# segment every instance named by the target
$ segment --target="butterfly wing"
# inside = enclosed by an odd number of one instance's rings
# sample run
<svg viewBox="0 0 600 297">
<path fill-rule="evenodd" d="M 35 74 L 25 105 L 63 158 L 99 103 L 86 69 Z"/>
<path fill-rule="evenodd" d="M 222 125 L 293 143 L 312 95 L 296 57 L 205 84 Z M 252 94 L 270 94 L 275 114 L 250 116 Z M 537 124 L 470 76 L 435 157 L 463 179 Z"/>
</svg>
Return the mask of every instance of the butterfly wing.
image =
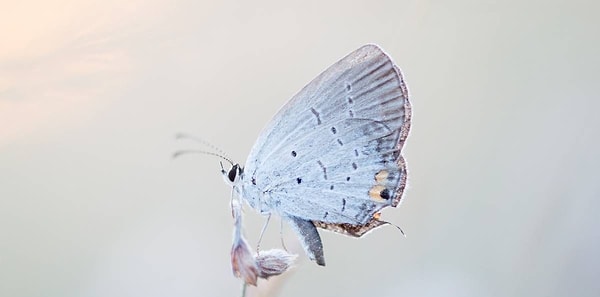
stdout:
<svg viewBox="0 0 600 297">
<path fill-rule="evenodd" d="M 358 236 L 382 224 L 373 217 L 383 208 L 399 205 L 406 182 L 406 167 L 400 151 L 409 132 L 411 112 L 407 89 L 400 71 L 386 54 L 377 45 L 365 45 L 337 62 L 312 81 L 291 99 L 275 116 L 260 135 L 247 160 L 244 175 L 244 198 L 252 201 L 251 205 L 260 210 L 278 213 L 283 217 L 312 222 L 322 228 L 341 232 L 349 235 Z M 309 242 L 308 246 L 319 246 Z"/>
</svg>

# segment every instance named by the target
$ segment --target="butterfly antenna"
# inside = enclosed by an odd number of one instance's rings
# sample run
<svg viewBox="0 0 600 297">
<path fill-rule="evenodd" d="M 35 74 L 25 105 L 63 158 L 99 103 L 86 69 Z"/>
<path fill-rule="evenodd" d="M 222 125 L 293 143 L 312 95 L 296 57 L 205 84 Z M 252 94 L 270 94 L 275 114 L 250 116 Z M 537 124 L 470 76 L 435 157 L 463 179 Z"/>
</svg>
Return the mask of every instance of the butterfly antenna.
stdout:
<svg viewBox="0 0 600 297">
<path fill-rule="evenodd" d="M 175 152 L 172 156 L 173 158 L 177 158 L 182 155 L 193 154 L 201 154 L 215 156 L 220 158 L 228 162 L 233 166 L 234 164 L 230 159 L 220 154 L 212 152 L 200 150 L 180 150 Z"/>
<path fill-rule="evenodd" d="M 176 139 L 187 139 L 192 140 L 209 148 L 215 151 L 222 156 L 228 159 L 229 159 L 226 153 L 221 149 L 215 145 L 209 142 L 208 141 L 198 137 L 183 133 L 177 133 L 175 136 Z"/>
</svg>

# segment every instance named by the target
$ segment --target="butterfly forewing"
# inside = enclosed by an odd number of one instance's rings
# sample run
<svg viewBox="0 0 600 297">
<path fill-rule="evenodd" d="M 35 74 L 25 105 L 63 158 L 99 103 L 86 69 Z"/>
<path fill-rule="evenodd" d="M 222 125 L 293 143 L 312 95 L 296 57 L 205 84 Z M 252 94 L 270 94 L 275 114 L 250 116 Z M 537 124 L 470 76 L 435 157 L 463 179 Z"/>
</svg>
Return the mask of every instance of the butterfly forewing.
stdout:
<svg viewBox="0 0 600 297">
<path fill-rule="evenodd" d="M 247 160 L 244 181 L 244 187 L 254 187 L 256 191 L 248 191 L 246 195 L 258 195 L 262 197 L 245 197 L 259 200 L 266 204 L 271 211 L 321 223 L 319 227 L 336 230 L 343 224 L 364 226 L 368 229 L 379 225 L 370 223 L 374 214 L 386 206 L 395 206 L 400 202 L 406 179 L 406 171 L 400 151 L 410 128 L 410 107 L 407 90 L 399 70 L 382 50 L 374 45 L 366 45 L 347 56 L 326 70 L 298 93 L 281 109 L 260 135 Z"/>
</svg>

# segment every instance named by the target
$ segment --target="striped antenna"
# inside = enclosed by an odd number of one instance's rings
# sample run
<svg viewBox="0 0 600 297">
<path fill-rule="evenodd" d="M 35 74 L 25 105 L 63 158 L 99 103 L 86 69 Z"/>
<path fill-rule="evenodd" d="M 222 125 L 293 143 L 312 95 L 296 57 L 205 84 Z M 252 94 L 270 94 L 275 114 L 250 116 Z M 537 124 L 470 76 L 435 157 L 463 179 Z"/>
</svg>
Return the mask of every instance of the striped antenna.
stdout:
<svg viewBox="0 0 600 297">
<path fill-rule="evenodd" d="M 194 141 L 207 147 L 215 151 L 215 152 L 208 151 L 202 150 L 181 150 L 177 151 L 173 154 L 173 158 L 176 158 L 182 155 L 187 154 L 202 154 L 215 156 L 220 158 L 230 163 L 233 167 L 234 163 L 226 154 L 223 150 L 204 139 L 198 137 L 183 133 L 178 133 L 174 136 L 177 140 L 184 139 L 188 139 Z"/>
</svg>

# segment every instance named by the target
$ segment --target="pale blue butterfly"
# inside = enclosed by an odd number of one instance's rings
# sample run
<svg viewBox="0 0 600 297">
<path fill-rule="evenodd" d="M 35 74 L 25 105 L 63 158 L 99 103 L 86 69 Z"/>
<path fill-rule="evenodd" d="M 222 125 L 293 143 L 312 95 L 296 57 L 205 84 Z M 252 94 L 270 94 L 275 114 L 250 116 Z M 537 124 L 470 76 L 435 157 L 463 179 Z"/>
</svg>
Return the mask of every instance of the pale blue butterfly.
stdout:
<svg viewBox="0 0 600 297">
<path fill-rule="evenodd" d="M 380 210 L 389 206 L 395 207 L 400 203 L 406 184 L 407 175 L 405 162 L 401 154 L 402 147 L 409 133 L 411 112 L 407 88 L 400 70 L 383 50 L 376 45 L 368 44 L 351 53 L 327 69 L 295 95 L 274 117 L 261 133 L 248 156 L 245 167 L 234 163 L 229 171 L 222 171 L 225 178 L 232 186 L 235 193 L 240 196 L 251 206 L 263 214 L 277 214 L 290 224 L 300 238 L 307 256 L 320 265 L 325 265 L 322 242 L 316 227 L 358 237 L 371 230 L 388 223 L 379 219 Z"/>
</svg>

